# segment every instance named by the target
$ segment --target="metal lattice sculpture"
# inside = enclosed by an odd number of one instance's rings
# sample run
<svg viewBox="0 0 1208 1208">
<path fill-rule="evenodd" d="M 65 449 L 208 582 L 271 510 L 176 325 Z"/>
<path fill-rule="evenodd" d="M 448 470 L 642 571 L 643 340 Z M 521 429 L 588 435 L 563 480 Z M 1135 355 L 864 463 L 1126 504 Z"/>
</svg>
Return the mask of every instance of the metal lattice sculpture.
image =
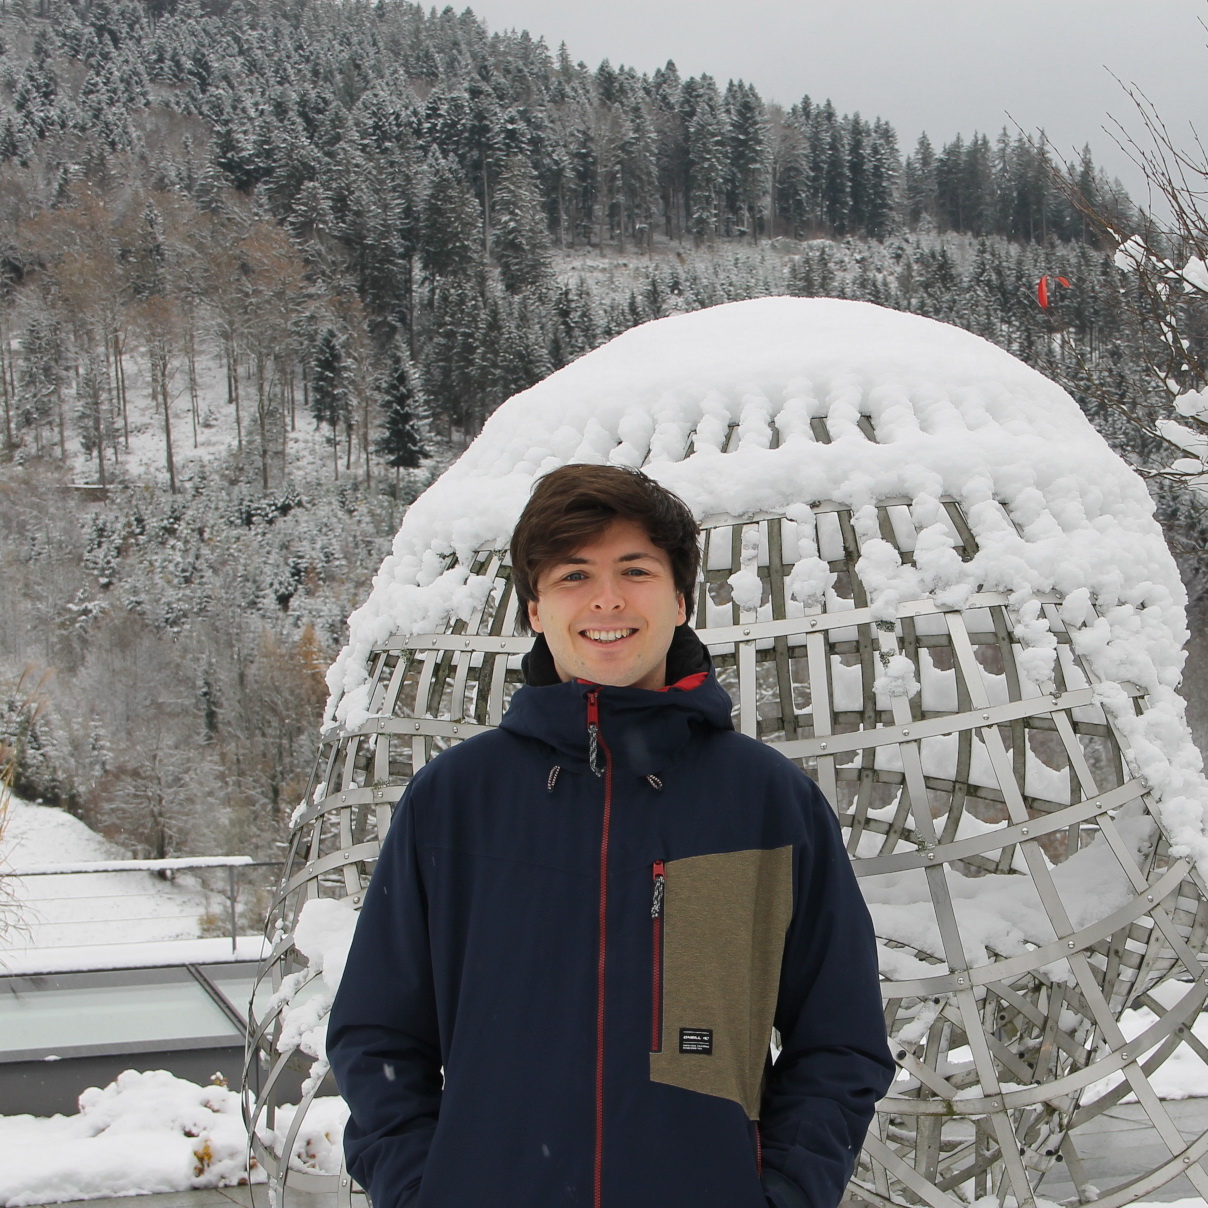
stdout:
<svg viewBox="0 0 1208 1208">
<path fill-rule="evenodd" d="M 848 1197 L 874 1204 L 963 1205 L 988 1195 L 1030 1204 L 1061 1163 L 1079 1199 L 1117 1208 L 1183 1175 L 1208 1199 L 1208 1133 L 1186 1142 L 1149 1083 L 1154 1070 L 1187 1045 L 1208 1062 L 1190 1027 L 1207 996 L 1204 783 L 1175 692 L 1184 630 L 1181 589 L 1140 481 L 1110 452 L 1062 390 L 975 336 L 859 303 L 770 298 L 661 321 L 627 334 L 503 406 L 468 453 L 414 506 L 332 673 L 333 709 L 311 795 L 296 813 L 287 869 L 275 910 L 275 949 L 261 977 L 277 994 L 253 1021 L 249 1050 L 248 1122 L 271 1130 L 255 1149 L 275 1188 L 353 1193 L 347 1175 L 318 1175 L 286 1160 L 325 1068 L 288 1018 L 321 973 L 293 943 L 300 912 L 316 899 L 358 905 L 393 808 L 410 776 L 444 747 L 500 722 L 530 641 L 517 633 L 505 540 L 536 475 L 568 460 L 640 465 L 679 493 L 702 519 L 704 554 L 695 621 L 736 704 L 735 724 L 804 766 L 836 807 L 878 931 L 887 1022 L 900 1073 L 873 1126 Z M 1110 1190 L 1080 1154 L 1080 1137 L 1099 1114 L 1132 1093 L 1169 1155 L 1142 1175 Z M 1120 1017 L 1136 1005 L 1153 1012 L 1145 1034 L 1126 1040 Z M 301 1107 L 276 1119 L 288 1087 L 309 1072 Z"/>
</svg>

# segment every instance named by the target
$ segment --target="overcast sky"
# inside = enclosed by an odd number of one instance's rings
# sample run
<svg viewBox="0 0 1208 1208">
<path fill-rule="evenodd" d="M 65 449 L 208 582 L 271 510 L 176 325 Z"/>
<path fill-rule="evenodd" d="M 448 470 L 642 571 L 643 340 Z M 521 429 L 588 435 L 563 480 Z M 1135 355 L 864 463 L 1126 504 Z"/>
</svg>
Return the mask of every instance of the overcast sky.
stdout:
<svg viewBox="0 0 1208 1208">
<path fill-rule="evenodd" d="M 689 5 L 680 0 L 471 0 L 470 7 L 494 30 L 517 28 L 544 37 L 552 51 L 564 40 L 573 58 L 594 67 L 604 58 L 648 72 L 672 58 L 685 76 L 708 72 L 722 84 L 732 77 L 754 82 L 764 99 L 788 106 L 805 94 L 818 101 L 829 96 L 840 111 L 887 118 L 898 132 L 904 155 L 924 129 L 937 147 L 957 134 L 996 133 L 1005 125 L 1031 132 L 1044 127 L 1057 150 L 1071 155 L 1089 142 L 1096 158 L 1144 204 L 1140 176 L 1103 130 L 1113 117 L 1136 131 L 1131 104 L 1109 72 L 1149 94 L 1170 126 L 1183 134 L 1191 122 L 1208 138 L 1208 32 L 1208 0 L 699 0 Z"/>
</svg>

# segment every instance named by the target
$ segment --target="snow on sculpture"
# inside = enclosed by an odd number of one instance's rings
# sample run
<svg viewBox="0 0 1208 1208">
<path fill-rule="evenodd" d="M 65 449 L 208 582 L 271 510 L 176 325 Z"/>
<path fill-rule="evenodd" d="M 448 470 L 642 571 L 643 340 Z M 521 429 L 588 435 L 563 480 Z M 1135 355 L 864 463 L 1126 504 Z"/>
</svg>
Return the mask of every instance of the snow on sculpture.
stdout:
<svg viewBox="0 0 1208 1208">
<path fill-rule="evenodd" d="M 997 347 L 950 326 L 856 302 L 775 298 L 726 305 L 637 327 L 503 405 L 461 459 L 413 505 L 328 677 L 332 698 L 312 790 L 295 815 L 271 958 L 261 975 L 271 999 L 252 1019 L 246 1109 L 258 1157 L 277 1189 L 352 1191 L 347 1175 L 324 1177 L 284 1165 L 307 1105 L 323 1083 L 322 1024 L 350 926 L 394 805 L 411 774 L 446 746 L 499 722 L 531 639 L 517 636 L 505 544 L 536 476 L 569 461 L 639 466 L 682 496 L 702 523 L 704 556 L 695 621 L 736 704 L 736 725 L 804 765 L 836 807 L 879 935 L 886 1016 L 900 1075 L 880 1108 L 848 1195 L 871 1204 L 963 1205 L 986 1196 L 1026 1205 L 1064 1179 L 1077 1199 L 1117 1208 L 1181 1176 L 1208 1198 L 1208 1133 L 1186 1142 L 1151 1088 L 1149 1074 L 1179 1049 L 1204 1050 L 1188 1033 L 1208 993 L 1205 959 L 1208 791 L 1177 693 L 1185 637 L 1184 593 L 1141 480 L 1113 454 L 1062 390 Z M 1136 1180 L 1108 1189 L 1079 1151 L 1086 1125 L 1131 1092 L 1168 1155 Z M 1148 1032 L 1126 1042 L 1119 1017 L 1136 1004 L 1154 1012 Z M 274 1115 L 301 1078 L 302 1109 Z"/>
</svg>

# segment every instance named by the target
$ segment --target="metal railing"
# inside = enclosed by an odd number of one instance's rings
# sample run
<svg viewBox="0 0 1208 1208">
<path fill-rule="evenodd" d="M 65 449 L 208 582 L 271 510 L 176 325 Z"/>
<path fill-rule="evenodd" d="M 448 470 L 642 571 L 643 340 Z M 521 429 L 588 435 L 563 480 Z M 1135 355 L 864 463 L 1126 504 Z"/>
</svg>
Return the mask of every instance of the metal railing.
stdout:
<svg viewBox="0 0 1208 1208">
<path fill-rule="evenodd" d="M 240 891 L 238 874 L 243 870 L 282 867 L 282 861 L 259 861 L 245 855 L 151 859 L 126 859 L 84 862 L 71 862 L 0 868 L 0 880 L 12 881 L 53 876 L 73 876 L 115 873 L 153 873 L 202 872 L 216 869 L 225 870 L 224 888 L 216 890 L 199 877 L 200 887 L 205 893 L 217 893 L 225 897 L 232 952 L 236 950 L 239 933 L 238 910 Z M 108 897 L 131 898 L 150 894 L 90 895 L 88 901 L 94 903 Z M 126 917 L 125 922 L 150 922 L 159 915 Z M 41 927 L 76 926 L 77 922 L 49 923 L 42 922 Z M 67 899 L 41 898 L 41 903 Z M 45 947 L 63 947 L 63 945 L 41 945 Z"/>
</svg>

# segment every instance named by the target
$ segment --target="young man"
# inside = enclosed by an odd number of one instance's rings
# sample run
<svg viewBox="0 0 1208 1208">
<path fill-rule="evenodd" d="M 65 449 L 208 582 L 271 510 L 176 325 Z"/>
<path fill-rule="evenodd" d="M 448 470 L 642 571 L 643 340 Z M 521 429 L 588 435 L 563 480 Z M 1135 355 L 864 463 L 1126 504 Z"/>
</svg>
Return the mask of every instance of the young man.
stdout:
<svg viewBox="0 0 1208 1208">
<path fill-rule="evenodd" d="M 893 1077 L 881 1013 L 873 933 L 832 813 L 811 780 L 775 751 L 732 730 L 730 701 L 712 673 L 708 652 L 688 626 L 699 560 L 696 524 L 681 500 L 636 471 L 574 464 L 540 479 L 511 540 L 515 590 L 536 640 L 502 727 L 441 754 L 416 775 L 397 811 L 365 900 L 327 1035 L 331 1065 L 352 1113 L 344 1136 L 349 1169 L 380 1208 L 834 1208 L 847 1182 L 876 1103 Z M 781 1048 L 773 1064 L 768 1052 L 774 1026 Z"/>
</svg>

